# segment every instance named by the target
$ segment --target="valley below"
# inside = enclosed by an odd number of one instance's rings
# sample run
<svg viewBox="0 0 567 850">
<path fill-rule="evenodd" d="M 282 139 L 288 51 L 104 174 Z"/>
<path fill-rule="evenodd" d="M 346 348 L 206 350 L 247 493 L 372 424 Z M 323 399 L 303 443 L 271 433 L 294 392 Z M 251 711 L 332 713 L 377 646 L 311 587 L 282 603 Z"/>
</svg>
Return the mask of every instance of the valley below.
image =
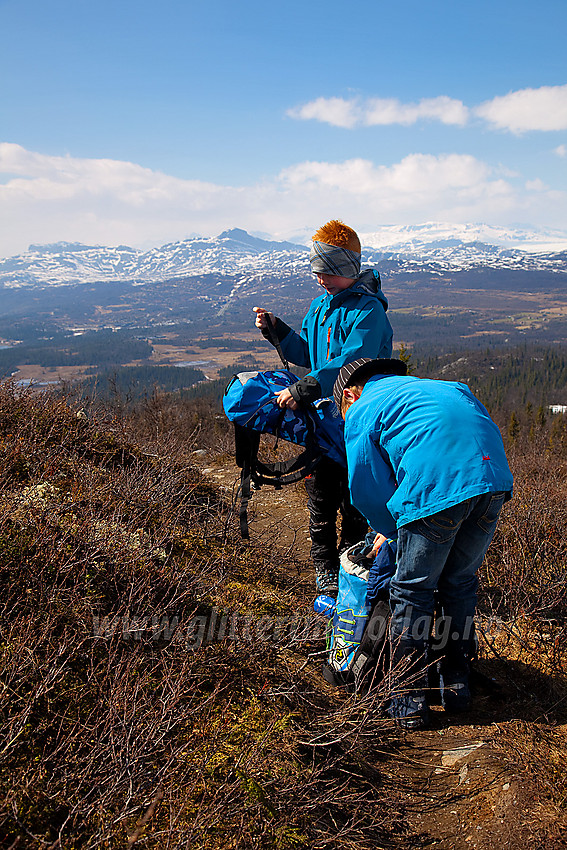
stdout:
<svg viewBox="0 0 567 850">
<path fill-rule="evenodd" d="M 47 384 L 80 380 L 95 367 L 103 368 L 95 350 L 82 356 L 79 346 L 87 339 L 93 342 L 112 332 L 114 340 L 121 339 L 120 353 L 111 359 L 114 367 L 195 365 L 210 380 L 219 379 L 222 371 L 238 360 L 266 368 L 279 361 L 274 351 L 254 327 L 253 306 L 266 306 L 298 330 L 310 300 L 318 295 L 318 288 L 310 277 L 299 277 L 279 283 L 275 278 L 237 289 L 233 278 L 215 276 L 137 286 L 118 284 L 87 284 L 51 288 L 38 291 L 11 290 L 1 293 L 4 315 L 0 322 L 0 374 L 19 380 Z M 390 304 L 388 313 L 394 332 L 394 342 L 421 355 L 527 344 L 561 345 L 567 338 L 567 286 L 554 278 L 555 288 L 496 289 L 451 279 L 401 280 L 383 275 L 382 286 Z M 140 358 L 126 340 L 145 340 L 149 347 Z M 49 348 L 61 352 L 44 364 L 39 353 Z M 35 360 L 31 348 L 39 352 Z"/>
</svg>

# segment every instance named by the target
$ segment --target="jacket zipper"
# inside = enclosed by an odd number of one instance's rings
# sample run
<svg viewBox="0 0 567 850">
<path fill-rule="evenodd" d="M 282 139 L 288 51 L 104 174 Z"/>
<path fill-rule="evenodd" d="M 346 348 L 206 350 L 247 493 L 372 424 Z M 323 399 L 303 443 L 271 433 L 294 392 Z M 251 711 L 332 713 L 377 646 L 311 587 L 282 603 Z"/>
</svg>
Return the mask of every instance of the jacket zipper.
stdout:
<svg viewBox="0 0 567 850">
<path fill-rule="evenodd" d="M 331 327 L 329 326 L 327 334 L 327 354 L 326 359 L 329 360 L 330 358 L 330 349 L 331 331 Z"/>
</svg>

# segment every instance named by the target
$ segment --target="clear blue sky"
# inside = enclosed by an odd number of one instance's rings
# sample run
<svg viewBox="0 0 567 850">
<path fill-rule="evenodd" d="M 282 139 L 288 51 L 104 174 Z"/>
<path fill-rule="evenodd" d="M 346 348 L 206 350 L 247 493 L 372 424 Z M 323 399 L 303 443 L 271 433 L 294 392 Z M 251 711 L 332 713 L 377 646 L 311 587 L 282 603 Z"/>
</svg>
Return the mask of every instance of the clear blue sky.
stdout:
<svg viewBox="0 0 567 850">
<path fill-rule="evenodd" d="M 0 232 L 0 255 L 18 253 L 30 242 L 63 240 L 146 246 L 180 238 L 195 232 L 212 235 L 231 225 L 284 237 L 338 215 L 360 230 L 377 230 L 383 224 L 438 220 L 567 229 L 567 3 L 563 0 L 491 0 L 472 4 L 449 0 L 384 2 L 289 2 L 281 6 L 256 2 L 145 0 L 0 0 Z"/>
</svg>

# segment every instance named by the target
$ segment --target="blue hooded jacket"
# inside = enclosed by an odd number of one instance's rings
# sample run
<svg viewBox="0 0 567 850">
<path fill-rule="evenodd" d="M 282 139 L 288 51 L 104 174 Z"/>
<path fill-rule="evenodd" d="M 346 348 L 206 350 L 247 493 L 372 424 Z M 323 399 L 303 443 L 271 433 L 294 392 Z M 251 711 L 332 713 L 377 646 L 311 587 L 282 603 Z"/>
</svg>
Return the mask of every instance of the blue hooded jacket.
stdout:
<svg viewBox="0 0 567 850">
<path fill-rule="evenodd" d="M 492 492 L 511 492 L 513 482 L 500 432 L 484 407 L 464 384 L 410 377 L 376 375 L 367 382 L 360 397 L 347 411 L 345 421 L 345 437 L 351 497 L 353 503 L 375 529 L 390 538 L 396 535 L 396 528 L 443 510 L 475 496 Z"/>
<path fill-rule="evenodd" d="M 357 278 L 352 286 L 334 295 L 326 294 L 313 300 L 303 322 L 299 335 L 278 318 L 276 328 L 285 357 L 296 365 L 310 367 L 310 374 L 300 381 L 313 386 L 315 380 L 320 388 L 312 398 L 331 396 L 334 383 L 342 366 L 361 357 L 378 358 L 389 358 L 392 351 L 392 329 L 386 314 L 388 303 L 380 288 L 380 277 L 377 271 L 367 269 Z"/>
</svg>

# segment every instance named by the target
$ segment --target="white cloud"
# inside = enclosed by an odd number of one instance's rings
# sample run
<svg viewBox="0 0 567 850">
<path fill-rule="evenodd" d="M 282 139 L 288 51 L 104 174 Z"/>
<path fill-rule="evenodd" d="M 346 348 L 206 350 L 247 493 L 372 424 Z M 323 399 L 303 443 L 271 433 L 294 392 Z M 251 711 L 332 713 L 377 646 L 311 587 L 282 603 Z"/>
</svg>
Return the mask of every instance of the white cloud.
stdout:
<svg viewBox="0 0 567 850">
<path fill-rule="evenodd" d="M 563 158 L 567 156 L 567 146 L 563 144 L 555 148 L 554 151 L 555 154 L 560 157 Z"/>
<path fill-rule="evenodd" d="M 533 192 L 543 192 L 548 190 L 550 188 L 544 184 L 542 180 L 538 178 L 526 181 L 525 185 L 527 190 Z"/>
<path fill-rule="evenodd" d="M 518 133 L 529 131 L 554 131 L 567 129 L 567 85 L 561 86 L 545 86 L 537 89 L 529 88 L 512 92 L 506 95 L 497 97 L 476 107 L 475 113 L 496 128 Z"/>
<path fill-rule="evenodd" d="M 528 131 L 554 131 L 567 129 L 567 85 L 523 89 L 492 99 L 472 108 L 467 107 L 462 101 L 445 96 L 423 99 L 416 103 L 405 103 L 393 98 L 360 98 L 344 99 L 339 97 L 319 98 L 304 105 L 290 109 L 287 114 L 295 119 L 314 120 L 349 129 L 364 126 L 411 125 L 423 120 L 434 120 L 446 125 L 466 126 L 472 116 L 484 119 L 492 128 L 510 131 L 517 134 Z"/>
<path fill-rule="evenodd" d="M 449 154 L 437 156 L 416 153 L 386 167 L 361 158 L 336 163 L 311 161 L 298 163 L 270 179 L 237 188 L 194 180 L 184 180 L 128 162 L 51 156 L 28 151 L 16 144 L 0 144 L 0 202 L 0 257 L 23 252 L 31 242 L 77 241 L 89 244 L 125 244 L 144 248 L 187 237 L 192 231 L 211 236 L 233 226 L 284 236 L 331 218 L 342 218 L 362 230 L 373 231 L 381 224 L 414 224 L 434 219 L 452 222 L 482 221 L 505 225 L 520 219 L 567 228 L 565 195 L 547 190 L 539 181 L 530 182 L 501 168 L 497 171 L 471 155 Z"/>
<path fill-rule="evenodd" d="M 353 128 L 359 126 L 394 125 L 392 124 L 411 125 L 421 120 L 436 120 L 442 123 L 462 126 L 466 124 L 468 119 L 468 110 L 461 101 L 444 96 L 423 99 L 417 103 L 405 104 L 394 98 L 369 98 L 365 100 L 357 98 L 348 100 L 337 97 L 319 98 L 300 107 L 291 108 L 288 112 L 289 117 L 304 120 L 314 120 L 345 128 Z"/>
<path fill-rule="evenodd" d="M 423 192 L 433 192 L 432 198 L 449 187 L 453 188 L 475 187 L 488 179 L 489 168 L 471 156 L 455 155 L 439 156 L 416 154 L 408 156 L 393 166 L 377 166 L 368 160 L 355 159 L 336 164 L 320 162 L 306 162 L 283 171 L 279 177 L 290 185 L 297 186 L 337 189 L 348 194 L 366 195 L 394 193 L 404 197 L 416 197 Z"/>
<path fill-rule="evenodd" d="M 490 167 L 471 156 L 455 155 L 438 156 L 418 154 L 406 157 L 392 166 L 381 166 L 360 158 L 339 163 L 306 162 L 285 170 L 279 177 L 286 190 L 303 199 L 303 205 L 310 209 L 323 207 L 331 213 L 339 205 L 342 213 L 333 213 L 334 217 L 360 218 L 362 209 L 365 221 L 372 222 L 417 222 L 434 218 L 462 221 L 486 218 L 489 209 L 493 218 L 518 203 L 513 186 L 498 175 L 492 175 Z"/>
<path fill-rule="evenodd" d="M 128 162 L 103 159 L 86 159 L 50 156 L 28 151 L 19 145 L 4 143 L 0 145 L 0 174 L 8 175 L 8 180 L 0 185 L 0 215 L 5 221 L 0 238 L 0 253 L 14 253 L 25 249 L 28 242 L 75 241 L 109 244 L 124 242 L 134 245 L 166 241 L 172 233 L 176 239 L 195 228 L 185 224 L 199 218 L 206 227 L 209 215 L 216 219 L 227 193 L 237 197 L 241 191 L 195 180 L 183 180 Z"/>
<path fill-rule="evenodd" d="M 287 114 L 291 117 L 302 120 L 314 120 L 340 127 L 351 128 L 363 122 L 363 113 L 356 99 L 348 100 L 337 97 L 325 98 L 321 97 L 300 107 L 296 107 L 288 110 Z"/>
<path fill-rule="evenodd" d="M 415 104 L 402 104 L 396 100 L 386 99 L 372 99 L 368 101 L 365 122 L 369 126 L 377 124 L 390 124 L 397 123 L 407 125 L 413 124 L 420 120 L 437 120 L 444 124 L 464 126 L 468 120 L 468 110 L 461 101 L 444 96 L 439 96 L 434 98 L 423 99 Z"/>
</svg>

